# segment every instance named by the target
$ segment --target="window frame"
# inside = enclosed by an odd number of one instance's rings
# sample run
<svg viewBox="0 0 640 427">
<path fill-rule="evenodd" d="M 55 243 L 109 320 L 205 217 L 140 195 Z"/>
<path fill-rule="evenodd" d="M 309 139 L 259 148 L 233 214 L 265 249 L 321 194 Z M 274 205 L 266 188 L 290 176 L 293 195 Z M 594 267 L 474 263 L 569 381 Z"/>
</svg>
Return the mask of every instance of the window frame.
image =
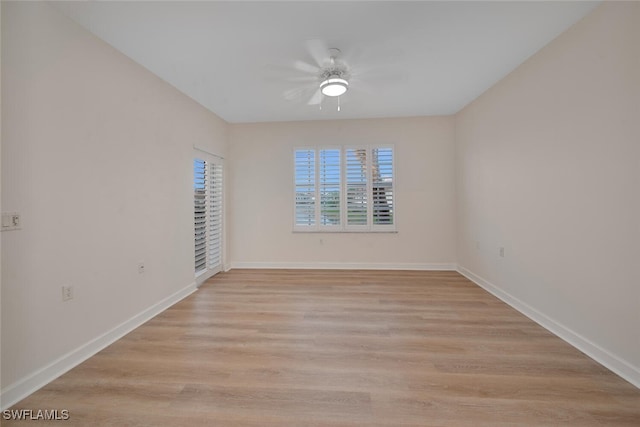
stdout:
<svg viewBox="0 0 640 427">
<path fill-rule="evenodd" d="M 297 146 L 292 149 L 293 169 L 293 232 L 312 233 L 397 233 L 397 206 L 396 185 L 397 181 L 396 168 L 396 152 L 394 144 L 368 144 L 364 145 L 351 144 L 347 145 L 317 145 Z M 322 225 L 320 220 L 321 214 L 320 191 L 320 159 L 322 150 L 340 150 L 340 225 Z M 372 153 L 374 149 L 391 149 L 392 163 L 392 181 L 391 185 L 393 205 L 393 224 L 373 224 L 373 180 L 371 163 L 373 159 Z M 364 149 L 366 153 L 366 191 L 367 225 L 348 225 L 347 220 L 347 182 L 346 178 L 347 168 L 347 151 L 347 150 Z M 315 172 L 314 191 L 315 195 L 314 202 L 314 225 L 297 225 L 296 178 L 296 153 L 300 150 L 313 150 Z"/>
</svg>

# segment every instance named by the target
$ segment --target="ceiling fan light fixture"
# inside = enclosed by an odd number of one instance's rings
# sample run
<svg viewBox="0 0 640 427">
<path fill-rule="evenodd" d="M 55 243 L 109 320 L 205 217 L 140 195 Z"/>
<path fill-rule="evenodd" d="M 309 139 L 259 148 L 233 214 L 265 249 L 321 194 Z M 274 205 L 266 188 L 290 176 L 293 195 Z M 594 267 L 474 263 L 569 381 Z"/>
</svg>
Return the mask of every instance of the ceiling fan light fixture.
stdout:
<svg viewBox="0 0 640 427">
<path fill-rule="evenodd" d="M 342 78 L 334 77 L 326 79 L 320 83 L 320 89 L 322 93 L 326 96 L 333 97 L 339 96 L 343 94 L 347 91 L 349 85 L 348 81 Z"/>
</svg>

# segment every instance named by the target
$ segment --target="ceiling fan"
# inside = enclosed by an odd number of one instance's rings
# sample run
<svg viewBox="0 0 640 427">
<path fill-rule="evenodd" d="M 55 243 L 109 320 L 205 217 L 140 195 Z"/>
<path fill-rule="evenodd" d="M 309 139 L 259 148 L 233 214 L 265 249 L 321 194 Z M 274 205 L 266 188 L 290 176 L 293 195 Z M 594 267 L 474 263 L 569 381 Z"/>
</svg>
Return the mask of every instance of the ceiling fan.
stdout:
<svg viewBox="0 0 640 427">
<path fill-rule="evenodd" d="M 349 84 L 348 80 L 349 76 L 349 72 L 348 68 L 345 64 L 338 62 L 338 58 L 341 52 L 338 48 L 329 48 L 329 65 L 323 68 L 322 69 L 319 77 L 320 81 L 319 90 L 323 95 L 333 97 L 343 95 L 348 90 Z"/>
<path fill-rule="evenodd" d="M 379 70 L 386 68 L 386 64 L 381 64 L 376 67 L 366 66 L 367 59 L 362 50 L 358 51 L 354 50 L 350 52 L 351 58 L 347 61 L 342 51 L 337 48 L 329 48 L 322 40 L 309 40 L 306 44 L 307 49 L 314 63 L 310 63 L 302 60 L 294 60 L 290 67 L 275 67 L 278 71 L 277 80 L 300 84 L 295 87 L 285 90 L 283 94 L 284 98 L 290 101 L 304 102 L 308 105 L 318 105 L 322 110 L 323 101 L 327 98 L 337 99 L 337 110 L 340 111 L 340 97 L 346 94 L 354 81 L 361 90 L 365 87 L 362 77 L 366 74 L 368 78 L 377 77 L 371 73 L 364 73 L 372 68 Z M 353 62 L 361 62 L 357 71 L 349 65 Z"/>
<path fill-rule="evenodd" d="M 349 83 L 352 77 L 350 67 L 343 61 L 341 49 L 335 48 L 327 48 L 324 43 L 318 40 L 309 40 L 307 44 L 307 49 L 314 63 L 298 60 L 294 61 L 291 67 L 280 68 L 278 73 L 277 80 L 301 84 L 284 91 L 283 96 L 287 101 L 303 102 L 309 105 L 318 105 L 321 110 L 323 102 L 326 97 L 337 99 L 337 108 L 340 112 L 340 96 L 344 95 L 349 89 Z"/>
</svg>

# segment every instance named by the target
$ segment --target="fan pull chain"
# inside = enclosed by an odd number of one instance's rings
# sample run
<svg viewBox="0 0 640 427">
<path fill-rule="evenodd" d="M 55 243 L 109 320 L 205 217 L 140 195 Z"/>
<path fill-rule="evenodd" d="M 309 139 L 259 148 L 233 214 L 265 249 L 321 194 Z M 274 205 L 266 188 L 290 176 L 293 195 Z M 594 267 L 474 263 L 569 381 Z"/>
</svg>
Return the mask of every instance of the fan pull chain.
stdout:
<svg viewBox="0 0 640 427">
<path fill-rule="evenodd" d="M 341 111 L 340 102 L 340 96 L 336 97 L 338 98 L 338 105 L 337 110 L 338 112 Z"/>
</svg>

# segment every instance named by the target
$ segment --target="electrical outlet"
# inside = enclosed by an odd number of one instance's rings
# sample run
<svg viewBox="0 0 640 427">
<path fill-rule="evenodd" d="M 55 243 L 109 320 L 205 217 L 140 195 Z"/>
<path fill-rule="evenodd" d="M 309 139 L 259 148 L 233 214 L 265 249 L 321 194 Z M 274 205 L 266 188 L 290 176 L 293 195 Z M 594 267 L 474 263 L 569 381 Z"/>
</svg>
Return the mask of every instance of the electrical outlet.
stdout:
<svg viewBox="0 0 640 427">
<path fill-rule="evenodd" d="M 143 274 L 145 271 L 145 266 L 144 262 L 139 262 L 138 265 L 138 272 L 139 274 Z"/>
<path fill-rule="evenodd" d="M 500 247 L 499 250 L 499 255 L 500 257 L 504 257 L 505 255 L 504 247 Z"/>
<path fill-rule="evenodd" d="M 21 229 L 21 221 L 20 214 L 16 212 L 6 212 L 2 214 L 2 231 L 17 230 Z"/>
<path fill-rule="evenodd" d="M 73 286 L 67 285 L 63 285 L 62 288 L 62 299 L 63 301 L 67 301 L 72 300 L 74 295 L 73 290 Z"/>
</svg>

